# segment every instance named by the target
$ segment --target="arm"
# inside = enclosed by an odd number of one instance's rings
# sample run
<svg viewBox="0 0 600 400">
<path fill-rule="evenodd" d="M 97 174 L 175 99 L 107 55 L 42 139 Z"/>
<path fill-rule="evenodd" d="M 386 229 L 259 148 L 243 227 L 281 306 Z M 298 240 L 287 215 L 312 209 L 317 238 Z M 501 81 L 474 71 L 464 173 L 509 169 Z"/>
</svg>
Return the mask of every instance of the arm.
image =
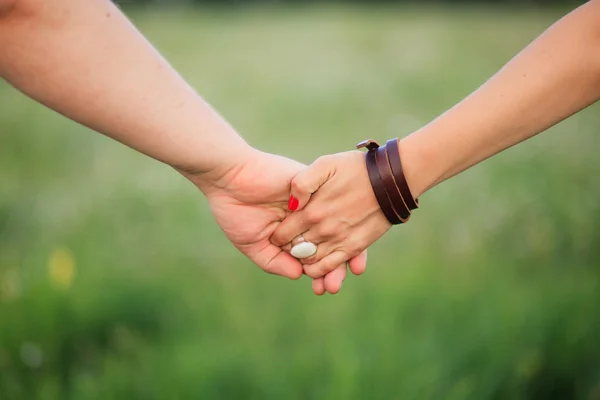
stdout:
<svg viewBox="0 0 600 400">
<path fill-rule="evenodd" d="M 66 116 L 177 169 L 205 193 L 217 222 L 234 245 L 265 271 L 294 279 L 302 276 L 301 263 L 268 242 L 268 238 L 285 215 L 290 181 L 304 166 L 289 159 L 259 152 L 246 144 L 237 134 L 173 69 L 109 0 L 53 0 L 51 4 L 44 0 L 0 0 L 0 76 L 31 97 Z M 327 278 L 331 287 L 338 291 L 346 272 L 345 263 Z M 352 272 L 360 273 L 367 263 L 363 256 L 350 262 Z"/>
<path fill-rule="evenodd" d="M 592 0 L 557 22 L 476 91 L 434 121 L 401 141 L 399 150 L 407 181 L 414 196 L 418 197 L 436 185 L 487 158 L 543 131 L 600 99 L 600 0 Z M 300 233 L 308 240 L 319 244 L 320 253 L 304 262 L 305 273 L 317 279 L 347 257 L 352 257 L 375 241 L 390 228 L 390 224 L 382 214 L 372 191 L 365 167 L 364 156 L 356 151 L 320 158 L 307 170 L 300 173 L 292 182 L 292 194 L 299 199 L 299 211 L 287 218 L 277 229 L 271 240 L 275 245 L 283 245 Z"/>
<path fill-rule="evenodd" d="M 542 132 L 600 99 L 600 1 L 593 0 L 566 16 L 551 27 L 481 87 L 453 108 L 428 125 L 402 140 L 400 146 L 400 152 L 411 189 L 416 197 L 440 183 L 487 158 Z"/>
<path fill-rule="evenodd" d="M 12 0 L 12 6 L 0 15 L 0 75 L 27 95 L 70 118 L 180 170 L 201 173 L 217 170 L 222 174 L 252 155 L 252 150 L 218 114 L 212 110 L 157 52 L 109 0 L 52 0 L 51 4 L 44 0 Z"/>
</svg>

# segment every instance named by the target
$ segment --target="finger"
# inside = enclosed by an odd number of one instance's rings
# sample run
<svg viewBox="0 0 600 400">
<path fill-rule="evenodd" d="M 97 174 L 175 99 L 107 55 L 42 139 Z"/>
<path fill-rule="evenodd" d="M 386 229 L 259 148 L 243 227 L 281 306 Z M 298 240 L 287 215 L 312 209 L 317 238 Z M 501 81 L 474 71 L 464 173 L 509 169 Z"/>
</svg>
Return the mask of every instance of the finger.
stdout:
<svg viewBox="0 0 600 400">
<path fill-rule="evenodd" d="M 305 258 L 299 260 L 304 265 L 309 265 L 314 264 L 321 260 L 336 250 L 340 247 L 338 243 L 324 242 L 320 243 L 311 239 L 305 239 L 308 241 L 317 244 L 317 250 L 315 254 Z M 302 235 L 306 238 L 304 234 Z"/>
<path fill-rule="evenodd" d="M 302 265 L 298 260 L 267 241 L 266 245 L 255 250 L 258 246 L 255 244 L 245 252 L 243 247 L 239 249 L 243 252 L 247 254 L 249 258 L 263 270 L 268 273 L 285 277 L 292 279 L 298 279 L 302 276 L 303 270 Z"/>
<path fill-rule="evenodd" d="M 341 247 L 340 245 L 344 242 L 347 237 L 347 234 L 341 234 L 337 240 L 333 242 L 326 239 L 327 237 L 331 237 L 331 235 L 323 235 L 319 229 L 310 229 L 309 231 L 302 233 L 301 240 L 311 242 L 317 246 L 317 250 L 315 254 L 300 260 L 303 264 L 314 264 L 337 249 Z M 283 251 L 290 253 L 294 245 L 298 243 L 296 240 L 298 236 L 289 243 L 281 247 Z"/>
<path fill-rule="evenodd" d="M 364 250 L 363 252 L 349 260 L 348 265 L 351 272 L 355 275 L 360 275 L 365 272 L 367 261 L 367 250 Z"/>
<path fill-rule="evenodd" d="M 326 162 L 326 158 L 319 158 L 311 165 L 296 175 L 291 182 L 291 195 L 290 204 L 294 203 L 293 199 L 297 199 L 297 204 L 294 204 L 293 211 L 303 209 L 308 202 L 312 194 L 316 192 L 331 176 L 332 169 L 330 163 Z"/>
<path fill-rule="evenodd" d="M 290 255 L 282 251 L 269 261 L 263 269 L 268 273 L 286 277 L 293 280 L 299 279 L 303 275 L 303 270 L 299 261 Z"/>
<path fill-rule="evenodd" d="M 340 265 L 335 269 L 324 277 L 324 286 L 326 291 L 331 294 L 337 294 L 340 290 L 347 273 L 346 263 Z"/>
<path fill-rule="evenodd" d="M 308 265 L 304 264 L 303 267 L 306 274 L 313 279 L 325 276 L 328 273 L 334 270 L 338 266 L 347 262 L 349 258 L 348 254 L 342 251 L 335 251 L 318 262 L 314 264 Z"/>
<path fill-rule="evenodd" d="M 279 248 L 291 242 L 297 236 L 306 232 L 311 225 L 309 221 L 304 218 L 302 213 L 292 213 L 283 220 L 277 227 L 270 238 L 272 244 Z"/>
<path fill-rule="evenodd" d="M 348 237 L 349 233 L 345 230 L 336 229 L 332 224 L 324 221 L 323 223 L 313 226 L 307 232 L 302 233 L 302 237 L 306 240 L 317 245 L 317 252 L 313 255 L 302 260 L 303 264 L 313 264 L 319 261 L 323 258 L 328 255 L 336 249 L 341 247 Z"/>
<path fill-rule="evenodd" d="M 315 294 L 319 296 L 322 296 L 325 292 L 324 278 L 319 278 L 312 280 L 312 289 Z"/>
</svg>

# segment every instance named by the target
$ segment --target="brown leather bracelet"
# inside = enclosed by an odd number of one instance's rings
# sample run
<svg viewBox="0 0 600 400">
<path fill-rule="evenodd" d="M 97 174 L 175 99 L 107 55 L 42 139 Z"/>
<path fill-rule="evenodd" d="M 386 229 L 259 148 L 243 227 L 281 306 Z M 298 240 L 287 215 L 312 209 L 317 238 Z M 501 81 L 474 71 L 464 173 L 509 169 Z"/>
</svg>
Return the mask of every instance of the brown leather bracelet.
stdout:
<svg viewBox="0 0 600 400">
<path fill-rule="evenodd" d="M 390 223 L 394 224 L 399 224 L 403 222 L 396 213 L 387 194 L 381 177 L 378 170 L 376 162 L 376 150 L 369 150 L 366 155 L 366 160 L 367 168 L 372 187 L 374 191 L 377 200 L 384 214 Z"/>
<path fill-rule="evenodd" d="M 358 144 L 356 148 L 366 147 L 368 150 L 365 157 L 366 159 L 366 165 L 369 178 L 377 201 L 384 215 L 390 223 L 395 225 L 403 223 L 395 212 L 384 188 L 382 179 L 380 175 L 376 164 L 375 153 L 379 145 L 376 141 L 368 140 Z"/>
<path fill-rule="evenodd" d="M 395 212 L 401 221 L 403 223 L 407 222 L 410 217 L 411 213 L 405 202 L 393 176 L 391 168 L 388 159 L 386 148 L 385 144 L 376 150 L 376 162 L 380 176 L 381 176 L 384 188 Z"/>
<path fill-rule="evenodd" d="M 386 146 L 389 163 L 392 172 L 397 186 L 398 187 L 408 209 L 413 210 L 419 208 L 419 201 L 413 197 L 405 178 L 399 153 L 398 138 L 387 140 Z"/>
</svg>

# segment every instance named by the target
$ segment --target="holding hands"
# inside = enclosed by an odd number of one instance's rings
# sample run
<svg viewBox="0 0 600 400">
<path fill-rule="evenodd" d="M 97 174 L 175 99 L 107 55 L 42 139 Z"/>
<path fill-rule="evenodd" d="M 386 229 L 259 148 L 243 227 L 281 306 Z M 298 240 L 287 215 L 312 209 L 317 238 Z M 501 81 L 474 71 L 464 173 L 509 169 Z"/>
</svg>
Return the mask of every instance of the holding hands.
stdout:
<svg viewBox="0 0 600 400">
<path fill-rule="evenodd" d="M 386 232 L 391 226 L 382 213 L 371 189 L 367 173 L 364 154 L 354 151 L 322 157 L 316 160 L 312 165 L 295 176 L 291 183 L 291 195 L 298 200 L 298 208 L 277 227 L 271 239 L 272 243 L 289 251 L 291 242 L 300 234 L 306 240 L 317 245 L 316 254 L 302 260 L 305 273 L 312 278 L 319 278 L 361 253 L 374 241 Z"/>
<path fill-rule="evenodd" d="M 338 292 L 330 290 L 329 280 L 348 263 L 355 274 L 364 272 L 354 270 L 352 259 L 356 257 L 361 261 L 366 255 L 366 248 L 388 231 L 392 225 L 407 222 L 413 209 L 418 206 L 418 201 L 414 199 L 406 181 L 401 163 L 397 139 L 393 139 L 380 148 L 376 142 L 368 141 L 358 145 L 369 149 L 366 158 L 363 153 L 354 151 L 321 157 L 310 166 L 296 175 L 291 182 L 290 208 L 293 212 L 278 225 L 271 237 L 272 243 L 295 255 L 293 249 L 298 242 L 306 241 L 317 246 L 313 254 L 302 255 L 301 261 L 304 273 L 314 279 L 312 288 L 317 294 Z"/>
<path fill-rule="evenodd" d="M 390 149 L 379 147 L 373 142 L 367 142 L 369 150 L 366 156 L 361 152 L 353 151 L 321 157 L 308 167 L 289 159 L 248 148 L 230 167 L 221 166 L 213 171 L 187 176 L 206 195 L 217 222 L 233 244 L 264 271 L 297 280 L 303 273 L 313 279 L 313 289 L 316 294 L 338 293 L 346 274 L 346 265 L 356 275 L 362 274 L 366 266 L 366 248 L 389 230 L 392 225 L 408 221 L 411 212 L 405 203 L 415 204 L 405 180 L 399 157 L 397 139 L 388 142 Z M 400 181 L 404 182 L 409 198 L 402 195 Z M 395 218 L 388 213 L 406 216 Z"/>
<path fill-rule="evenodd" d="M 339 261 L 336 265 L 319 275 L 307 272 L 300 261 L 288 254 L 291 246 L 279 246 L 272 243 L 272 236 L 282 221 L 295 222 L 289 218 L 298 214 L 290 214 L 289 205 L 290 184 L 310 171 L 314 171 L 315 177 L 320 176 L 321 170 L 317 168 L 307 170 L 304 165 L 287 158 L 255 150 L 248 147 L 247 156 L 241 157 L 229 166 L 206 173 L 182 173 L 206 195 L 215 219 L 233 245 L 266 272 L 296 280 L 304 273 L 314 278 L 313 289 L 318 294 L 338 292 L 346 275 L 346 262 L 354 274 L 361 274 L 366 268 L 366 252 L 357 252 L 351 256 Z M 305 204 L 311 193 L 307 193 L 303 200 Z"/>
<path fill-rule="evenodd" d="M 346 263 L 354 274 L 361 274 L 366 266 L 366 248 L 394 225 L 408 221 L 421 193 L 486 159 L 545 130 L 600 99 L 600 0 L 591 0 L 554 24 L 480 87 L 434 121 L 402 140 L 401 149 L 395 139 L 381 147 L 370 141 L 363 143 L 369 150 L 366 156 L 356 151 L 321 157 L 308 168 L 292 160 L 254 150 L 191 88 L 110 0 L 85 1 L 55 0 L 50 8 L 45 0 L 0 0 L 0 77 L 30 97 L 68 117 L 180 171 L 206 194 L 215 218 L 234 246 L 267 272 L 297 280 L 303 273 L 313 278 L 313 290 L 318 294 L 338 292 L 346 273 Z M 303 255 L 291 250 L 301 242 L 305 251 Z"/>
</svg>

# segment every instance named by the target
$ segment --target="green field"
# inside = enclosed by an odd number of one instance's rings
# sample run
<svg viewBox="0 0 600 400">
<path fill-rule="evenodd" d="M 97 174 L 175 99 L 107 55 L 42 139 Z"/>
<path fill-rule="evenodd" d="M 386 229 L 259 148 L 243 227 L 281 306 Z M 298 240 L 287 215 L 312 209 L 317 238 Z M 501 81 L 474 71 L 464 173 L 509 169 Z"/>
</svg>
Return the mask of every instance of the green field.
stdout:
<svg viewBox="0 0 600 400">
<path fill-rule="evenodd" d="M 265 274 L 232 247 L 216 225 L 201 194 L 173 170 L 39 106 L 4 84 L 0 84 L 0 399 L 473 399 L 600 400 L 600 167 L 599 108 L 594 106 L 543 134 L 435 188 L 421 199 L 422 207 L 408 225 L 396 228 L 371 247 L 366 275 L 348 278 L 339 296 L 314 297 L 307 278 L 294 282 Z M 557 18 L 560 12 L 537 10 L 396 8 L 372 10 L 342 8 L 252 9 L 232 13 L 224 11 L 156 10 L 131 14 L 137 25 L 199 92 L 254 146 L 309 163 L 321 154 L 350 150 L 360 139 L 404 136 L 431 120 L 472 91 Z"/>
</svg>

